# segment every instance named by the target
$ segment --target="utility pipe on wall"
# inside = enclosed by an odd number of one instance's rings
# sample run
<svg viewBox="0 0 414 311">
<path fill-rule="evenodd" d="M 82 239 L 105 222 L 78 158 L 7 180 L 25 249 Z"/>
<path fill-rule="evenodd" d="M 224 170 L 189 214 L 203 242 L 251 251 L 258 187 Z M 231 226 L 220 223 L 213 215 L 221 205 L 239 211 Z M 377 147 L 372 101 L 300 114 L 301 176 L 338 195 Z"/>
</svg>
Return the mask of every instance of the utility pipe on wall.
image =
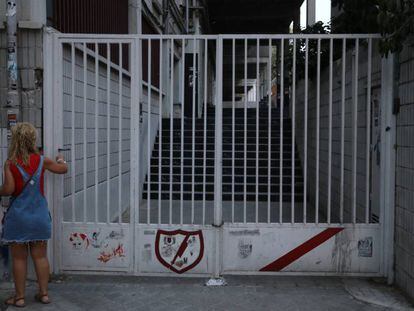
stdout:
<svg viewBox="0 0 414 311">
<path fill-rule="evenodd" d="M 17 121 L 18 116 L 19 112 L 19 103 L 18 80 L 17 53 L 17 8 L 15 0 L 7 0 L 7 10 L 6 14 L 7 18 L 7 39 L 8 57 L 7 61 L 8 81 L 7 103 L 6 107 L 9 107 L 8 114 L 8 126 L 9 128 L 14 125 Z"/>
</svg>

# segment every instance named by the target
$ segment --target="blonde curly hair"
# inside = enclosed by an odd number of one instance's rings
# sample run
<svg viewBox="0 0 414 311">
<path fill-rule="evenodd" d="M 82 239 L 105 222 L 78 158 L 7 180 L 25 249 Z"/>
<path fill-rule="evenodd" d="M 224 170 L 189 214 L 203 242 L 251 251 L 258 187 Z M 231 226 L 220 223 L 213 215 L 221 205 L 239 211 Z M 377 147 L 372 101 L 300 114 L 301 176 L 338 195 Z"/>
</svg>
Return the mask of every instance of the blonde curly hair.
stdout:
<svg viewBox="0 0 414 311">
<path fill-rule="evenodd" d="M 10 161 L 15 164 L 17 163 L 17 160 L 21 160 L 25 166 L 29 164 L 30 155 L 34 153 L 39 153 L 39 152 L 36 146 L 37 135 L 37 131 L 33 125 L 29 123 L 23 122 L 24 123 L 19 123 L 11 128 L 11 140 L 8 155 Z"/>
</svg>

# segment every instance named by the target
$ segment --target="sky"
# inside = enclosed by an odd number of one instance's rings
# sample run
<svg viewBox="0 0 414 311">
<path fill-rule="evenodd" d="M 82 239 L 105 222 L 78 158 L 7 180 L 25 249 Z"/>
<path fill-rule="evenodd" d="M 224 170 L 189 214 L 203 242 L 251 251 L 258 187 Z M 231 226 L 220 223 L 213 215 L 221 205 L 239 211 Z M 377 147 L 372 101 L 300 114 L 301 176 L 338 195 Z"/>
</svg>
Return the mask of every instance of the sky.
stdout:
<svg viewBox="0 0 414 311">
<path fill-rule="evenodd" d="M 330 21 L 331 11 L 331 0 L 315 0 L 316 2 L 316 21 L 322 21 L 326 23 Z M 306 27 L 306 8 L 307 0 L 305 0 L 301 8 L 301 26 L 302 28 Z"/>
</svg>

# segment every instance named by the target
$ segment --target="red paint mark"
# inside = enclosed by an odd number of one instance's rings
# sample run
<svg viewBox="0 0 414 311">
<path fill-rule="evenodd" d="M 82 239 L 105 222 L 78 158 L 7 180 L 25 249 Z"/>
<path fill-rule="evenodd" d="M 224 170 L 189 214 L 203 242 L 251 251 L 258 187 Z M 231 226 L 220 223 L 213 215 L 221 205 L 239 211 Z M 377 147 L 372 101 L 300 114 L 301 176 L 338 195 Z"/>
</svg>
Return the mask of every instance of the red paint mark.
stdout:
<svg viewBox="0 0 414 311">
<path fill-rule="evenodd" d="M 187 243 L 190 236 L 188 235 L 186 235 L 185 238 L 181 244 L 178 251 L 177 252 L 172 262 L 171 261 L 171 265 L 175 265 L 174 264 L 179 256 L 180 258 L 184 253 L 187 247 L 188 243 Z"/>
<path fill-rule="evenodd" d="M 328 228 L 302 244 L 297 247 L 291 251 L 264 267 L 259 270 L 262 271 L 279 271 L 281 270 L 309 252 L 322 244 L 338 233 L 345 228 Z"/>
</svg>

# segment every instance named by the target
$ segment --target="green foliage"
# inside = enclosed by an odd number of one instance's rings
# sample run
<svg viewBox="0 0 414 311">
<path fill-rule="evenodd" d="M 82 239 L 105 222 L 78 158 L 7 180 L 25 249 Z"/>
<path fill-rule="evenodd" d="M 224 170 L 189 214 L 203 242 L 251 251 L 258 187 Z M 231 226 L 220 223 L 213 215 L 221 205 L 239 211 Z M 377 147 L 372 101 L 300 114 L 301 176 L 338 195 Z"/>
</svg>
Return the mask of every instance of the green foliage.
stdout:
<svg viewBox="0 0 414 311">
<path fill-rule="evenodd" d="M 400 52 L 408 38 L 413 36 L 414 32 L 414 0 L 333 0 L 332 4 L 342 10 L 342 13 L 333 20 L 333 32 L 338 33 L 382 33 L 382 38 L 379 44 L 380 50 L 383 55 L 390 53 Z"/>
<path fill-rule="evenodd" d="M 412 38 L 414 34 L 414 0 L 378 0 L 379 13 L 377 17 L 377 21 L 383 38 L 380 43 L 380 49 L 382 54 L 386 55 L 390 52 L 399 52 L 402 50 L 404 42 L 410 37 Z"/>
</svg>

